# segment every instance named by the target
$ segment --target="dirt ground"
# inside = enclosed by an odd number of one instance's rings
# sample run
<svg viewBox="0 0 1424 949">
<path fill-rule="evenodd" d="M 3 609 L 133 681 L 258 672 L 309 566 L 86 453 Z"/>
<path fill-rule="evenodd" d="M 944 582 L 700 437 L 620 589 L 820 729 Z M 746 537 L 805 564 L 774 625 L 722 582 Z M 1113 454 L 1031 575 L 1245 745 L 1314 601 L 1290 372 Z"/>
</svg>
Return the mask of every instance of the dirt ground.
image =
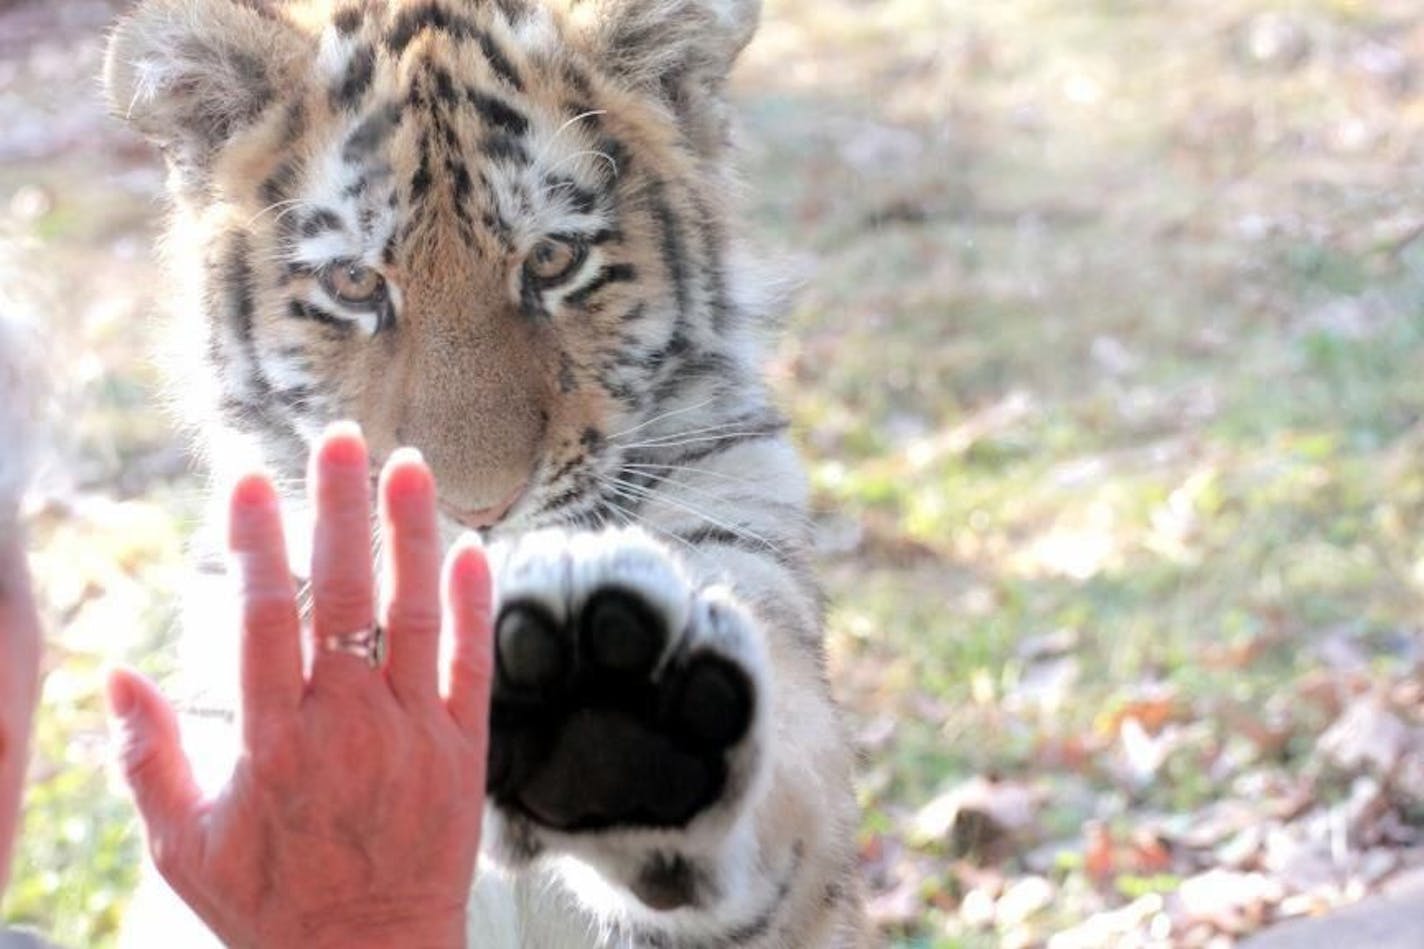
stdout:
<svg viewBox="0 0 1424 949">
<path fill-rule="evenodd" d="M 735 77 L 750 238 L 800 285 L 771 368 L 815 484 L 834 678 L 863 754 L 861 851 L 871 911 L 887 942 L 905 947 L 1221 946 L 1274 923 L 1324 914 L 1375 892 L 1424 859 L 1424 19 L 1413 0 L 998 0 L 767 0 L 763 27 Z M 138 847 L 133 814 L 110 780 L 98 685 L 106 665 L 123 660 L 164 675 L 184 548 L 201 504 L 200 479 L 163 410 L 153 352 L 159 285 L 153 254 L 164 177 L 152 151 L 105 117 L 96 82 L 105 29 L 122 2 L 0 0 L 0 275 L 29 301 L 53 359 L 53 440 L 30 506 L 35 565 L 51 633 L 26 837 L 4 913 L 76 946 L 109 945 L 135 877 Z"/>
</svg>

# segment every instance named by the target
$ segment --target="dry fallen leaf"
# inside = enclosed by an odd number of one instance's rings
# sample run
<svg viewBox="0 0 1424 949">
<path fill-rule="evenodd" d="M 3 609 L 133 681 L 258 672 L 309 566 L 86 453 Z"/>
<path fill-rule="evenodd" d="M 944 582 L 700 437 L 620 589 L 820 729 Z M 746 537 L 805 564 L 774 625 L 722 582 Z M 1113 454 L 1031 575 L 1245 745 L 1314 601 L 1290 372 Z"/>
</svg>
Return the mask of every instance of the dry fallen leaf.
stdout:
<svg viewBox="0 0 1424 949">
<path fill-rule="evenodd" d="M 1119 731 L 1122 773 L 1134 788 L 1143 788 L 1151 784 L 1160 769 L 1177 745 L 1179 734 L 1175 729 L 1164 729 L 1155 734 L 1149 732 L 1137 718 L 1129 717 L 1122 721 Z"/>
<path fill-rule="evenodd" d="M 1138 829 L 1133 835 L 1126 849 L 1126 856 L 1120 862 L 1126 866 L 1130 872 L 1145 875 L 1160 873 L 1170 869 L 1174 863 L 1171 851 L 1167 843 L 1156 833 L 1148 829 Z"/>
<path fill-rule="evenodd" d="M 1100 822 L 1091 822 L 1084 827 L 1085 840 L 1084 853 L 1084 869 L 1090 879 L 1100 885 L 1107 883 L 1116 875 L 1115 847 L 1111 834 L 1106 825 Z"/>
<path fill-rule="evenodd" d="M 1243 934 L 1258 928 L 1270 909 L 1286 895 L 1286 889 L 1276 880 L 1259 872 L 1245 873 L 1217 868 L 1186 879 L 1172 896 L 1172 911 L 1177 923 L 1185 928 L 1204 921 L 1221 931 L 1233 934 Z"/>
<path fill-rule="evenodd" d="M 1349 771 L 1368 769 L 1381 776 L 1390 774 L 1411 745 L 1412 737 L 1409 727 L 1376 695 L 1368 693 L 1349 704 L 1344 712 L 1319 739 L 1317 751 L 1321 758 L 1339 768 Z"/>
<path fill-rule="evenodd" d="M 938 796 L 915 814 L 910 826 L 909 838 L 920 845 L 935 843 L 948 846 L 951 852 L 960 856 L 974 856 L 982 862 L 991 863 L 1006 856 L 1032 826 L 1041 796 L 1025 784 L 1013 781 L 977 777 Z"/>
<path fill-rule="evenodd" d="M 1160 894 L 1149 893 L 1120 908 L 1095 914 L 1079 924 L 1054 934 L 1047 940 L 1047 949 L 1102 949 L 1106 947 L 1144 947 L 1152 944 L 1146 940 L 1146 932 L 1164 911 L 1164 900 Z"/>
<path fill-rule="evenodd" d="M 1099 731 L 1111 736 L 1117 736 L 1128 721 L 1134 721 L 1149 734 L 1156 735 L 1169 723 L 1190 717 L 1189 710 L 1180 700 L 1174 691 L 1164 685 L 1144 686 L 1138 694 L 1099 716 L 1097 727 Z"/>
<path fill-rule="evenodd" d="M 966 893 L 959 907 L 959 918 L 967 925 L 976 929 L 988 929 L 994 925 L 996 904 L 994 895 L 986 888 L 973 888 Z"/>
<path fill-rule="evenodd" d="M 1002 930 L 1021 926 L 1037 913 L 1049 906 L 1057 895 L 1057 888 L 1044 876 L 1031 875 L 1020 878 L 1009 884 L 998 900 L 995 909 L 996 923 Z"/>
</svg>

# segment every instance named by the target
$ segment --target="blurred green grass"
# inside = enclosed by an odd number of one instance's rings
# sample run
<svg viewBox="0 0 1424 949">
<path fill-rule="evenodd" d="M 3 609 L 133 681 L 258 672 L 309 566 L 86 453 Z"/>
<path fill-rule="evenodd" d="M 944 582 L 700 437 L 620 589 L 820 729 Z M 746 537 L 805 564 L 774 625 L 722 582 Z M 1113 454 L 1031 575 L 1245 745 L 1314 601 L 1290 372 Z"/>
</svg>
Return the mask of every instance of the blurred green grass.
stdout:
<svg viewBox="0 0 1424 949">
<path fill-rule="evenodd" d="M 829 561 L 836 682 L 863 721 L 889 716 L 894 737 L 874 747 L 864 786 L 867 838 L 902 825 L 934 793 L 978 773 L 1055 777 L 1043 749 L 1085 734 L 1146 686 L 1171 690 L 1226 741 L 1236 708 L 1288 717 L 1306 734 L 1325 725 L 1291 704 L 1290 684 L 1321 664 L 1316 646 L 1344 634 L 1386 669 L 1403 666 L 1398 640 L 1420 629 L 1424 581 L 1424 248 L 1415 231 L 1424 209 L 1417 180 L 1424 19 L 1407 3 L 813 3 L 773 3 L 774 39 L 743 79 L 759 228 L 805 262 L 808 273 L 780 368 L 824 512 L 860 538 Z M 1098 775 L 1089 802 L 1047 819 L 1068 837 L 1087 820 L 1137 805 L 1184 812 L 1225 792 L 1219 781 L 1184 759 L 1170 762 L 1140 803 Z M 1023 708 L 1024 639 L 1071 633 L 1078 674 L 1061 706 Z M 936 907 L 936 881 L 924 886 L 922 917 L 899 933 L 906 946 L 996 944 Z M 1222 660 L 1233 648 L 1252 652 L 1247 663 Z M 1060 924 L 1080 909 L 1065 898 Z"/>
<path fill-rule="evenodd" d="M 1189 759 L 1172 761 L 1137 801 L 1106 777 L 1054 765 L 1044 751 L 1092 733 L 1146 687 L 1168 689 L 1221 735 L 1242 706 L 1313 728 L 1287 686 L 1318 663 L 1317 645 L 1344 635 L 1387 671 L 1424 612 L 1424 208 L 1417 174 L 1424 145 L 1424 15 L 1408 2 L 1189 0 L 768 0 L 764 28 L 736 79 L 753 238 L 780 253 L 802 284 L 773 371 L 808 458 L 824 530 L 834 678 L 866 746 L 864 841 L 896 834 L 934 793 L 976 774 L 1034 775 L 1067 789 L 1043 816 L 1051 836 L 1074 836 L 1088 818 L 1114 820 L 1132 806 L 1184 812 L 1224 790 Z M 82 472 L 57 493 L 84 501 L 37 518 L 35 533 L 54 641 L 24 845 L 5 912 L 75 945 L 108 945 L 136 869 L 132 814 L 106 780 L 97 682 L 104 663 L 136 657 L 161 672 L 177 569 L 197 490 L 154 403 L 155 375 L 148 361 L 156 175 L 115 171 L 106 155 L 81 149 L 0 166 L 0 199 L 64 295 L 57 345 L 78 356 L 61 392 L 71 424 L 56 452 Z M 892 926 L 898 946 L 996 946 L 998 935 L 964 926 L 949 909 L 947 877 L 926 881 L 915 918 Z M 1078 676 L 1053 703 L 1029 695 L 1025 640 L 1069 636 Z M 1100 904 L 1067 865 L 1055 923 Z M 99 551 L 94 589 L 81 596 L 59 579 L 87 544 Z M 48 196 L 43 213 L 15 212 L 25 188 Z M 1130 890 L 1171 885 L 1147 878 L 1120 884 Z M 95 66 L 97 32 L 77 62 Z"/>
</svg>

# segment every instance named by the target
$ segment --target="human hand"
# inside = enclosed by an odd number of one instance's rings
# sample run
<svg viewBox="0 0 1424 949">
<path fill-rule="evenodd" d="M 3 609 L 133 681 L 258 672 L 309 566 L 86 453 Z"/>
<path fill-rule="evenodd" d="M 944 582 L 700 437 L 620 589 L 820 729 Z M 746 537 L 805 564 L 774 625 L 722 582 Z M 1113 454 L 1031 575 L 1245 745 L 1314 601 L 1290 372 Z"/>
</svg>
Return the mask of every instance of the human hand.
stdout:
<svg viewBox="0 0 1424 949">
<path fill-rule="evenodd" d="M 16 835 L 31 725 L 39 684 L 40 627 L 32 595 L 25 555 L 18 526 L 6 522 L 6 512 L 0 512 L 0 894 L 4 891 L 8 876 L 11 850 Z"/>
<path fill-rule="evenodd" d="M 314 451 L 311 484 L 316 517 L 312 571 L 314 606 L 309 673 L 304 673 L 300 623 L 274 488 L 264 476 L 247 476 L 232 492 L 229 541 L 242 581 L 241 720 L 243 751 L 227 787 L 213 800 L 201 797 L 179 743 L 176 717 L 154 686 L 135 673 L 119 670 L 110 678 L 110 702 L 124 729 L 122 763 L 145 823 L 156 866 L 171 886 L 228 945 L 273 947 L 464 946 L 466 904 L 477 855 L 484 797 L 491 662 L 489 569 L 478 545 L 460 542 L 445 562 L 442 619 L 455 640 L 444 694 L 438 685 L 438 645 L 441 628 L 440 550 L 432 475 L 414 452 L 398 451 L 381 475 L 379 507 L 388 570 L 382 622 L 390 649 L 384 669 L 374 668 L 361 656 L 320 646 L 331 637 L 369 629 L 375 616 L 369 520 L 369 474 L 364 442 L 352 426 L 335 426 Z"/>
<path fill-rule="evenodd" d="M 11 318 L 14 305 L 0 286 L 0 895 L 8 882 L 11 852 L 20 821 L 19 815 L 33 715 L 40 688 L 41 627 L 36 610 L 26 558 L 19 506 L 28 478 L 34 420 L 40 414 L 43 401 L 37 353 L 23 323 Z"/>
</svg>

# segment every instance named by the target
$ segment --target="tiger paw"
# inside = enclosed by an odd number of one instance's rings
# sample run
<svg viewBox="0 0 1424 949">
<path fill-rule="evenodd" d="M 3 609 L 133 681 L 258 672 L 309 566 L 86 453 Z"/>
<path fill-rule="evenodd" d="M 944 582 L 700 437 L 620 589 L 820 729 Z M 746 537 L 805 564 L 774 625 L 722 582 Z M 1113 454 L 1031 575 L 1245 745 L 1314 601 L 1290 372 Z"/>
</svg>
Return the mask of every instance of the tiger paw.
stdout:
<svg viewBox="0 0 1424 949">
<path fill-rule="evenodd" d="M 735 809 L 756 772 L 764 727 L 766 661 L 754 622 L 723 588 L 695 589 L 674 559 L 662 547 L 638 530 L 592 533 L 540 532 L 520 539 L 500 565 L 495 635 L 496 670 L 490 734 L 489 794 L 506 819 L 524 827 L 526 838 L 543 829 L 567 836 L 599 831 L 681 828 Z"/>
</svg>

